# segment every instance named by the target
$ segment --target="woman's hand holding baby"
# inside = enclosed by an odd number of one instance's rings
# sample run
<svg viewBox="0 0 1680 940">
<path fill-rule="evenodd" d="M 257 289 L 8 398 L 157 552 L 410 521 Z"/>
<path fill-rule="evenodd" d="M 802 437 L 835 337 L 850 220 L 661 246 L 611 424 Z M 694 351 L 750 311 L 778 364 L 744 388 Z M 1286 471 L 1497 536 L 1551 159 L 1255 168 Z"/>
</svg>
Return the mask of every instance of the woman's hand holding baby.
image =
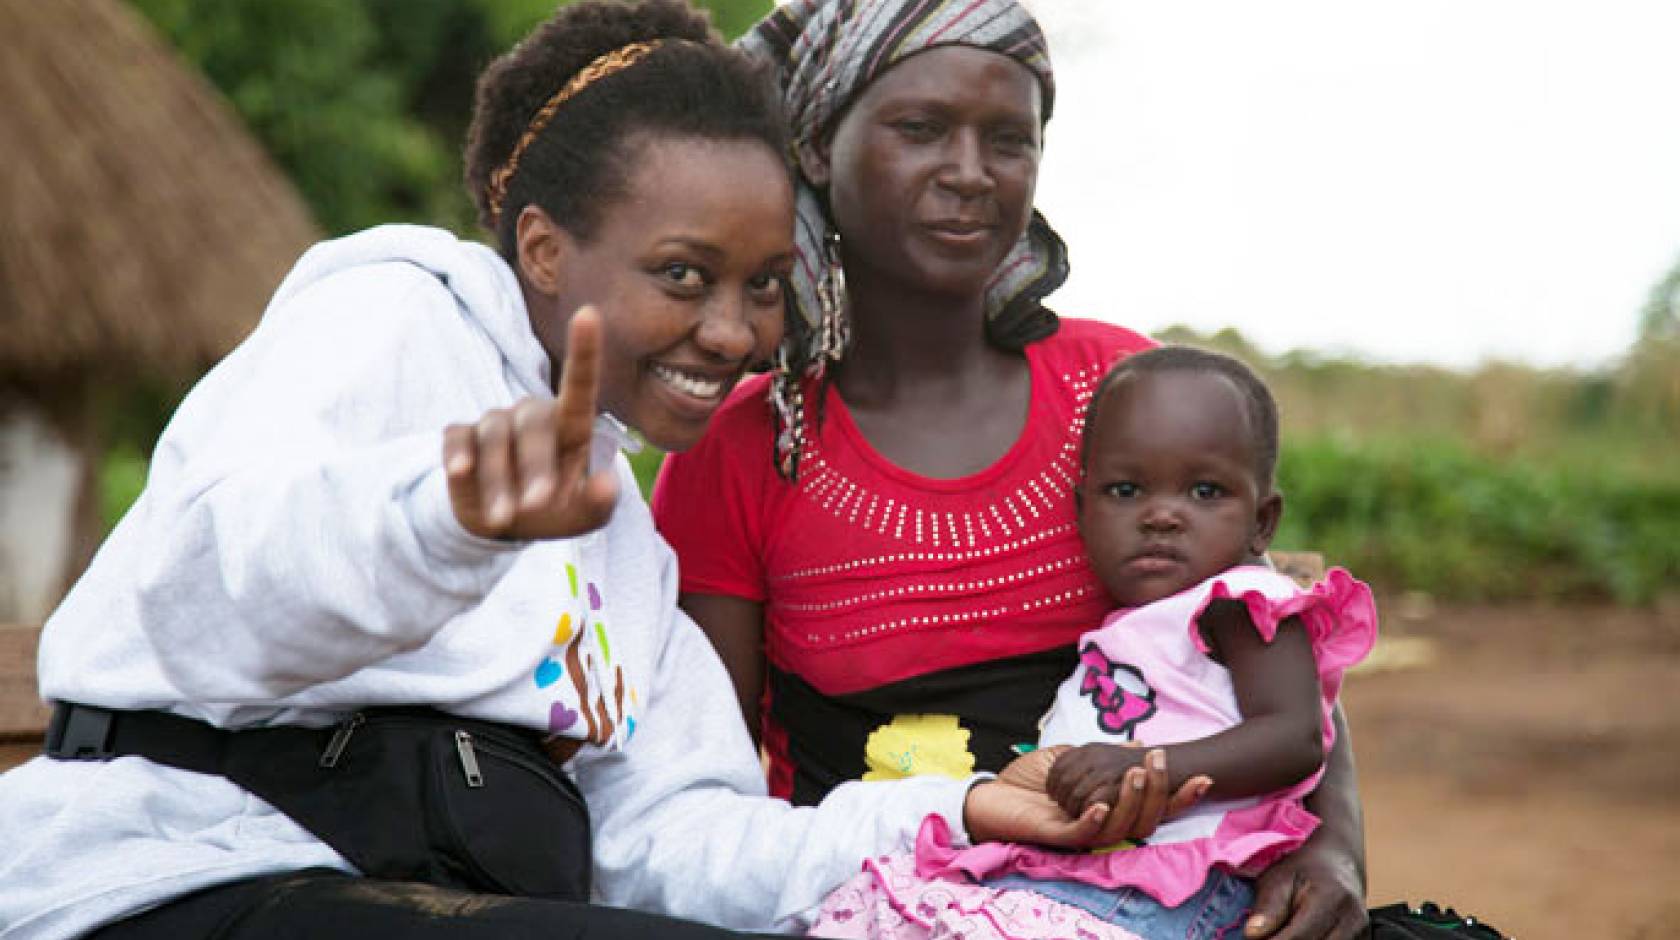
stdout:
<svg viewBox="0 0 1680 940">
<path fill-rule="evenodd" d="M 1006 782 L 1001 778 L 978 783 L 969 789 L 964 805 L 964 825 L 973 843 L 993 841 L 1022 842 L 1069 848 L 1083 848 L 1095 843 L 1109 812 L 1106 806 L 1093 805 L 1089 810 L 1076 816 L 1069 816 L 1041 790 L 1031 789 Z"/>
<path fill-rule="evenodd" d="M 1133 744 L 1117 748 L 1135 756 L 1127 768 L 1106 781 L 1114 786 L 1076 804 L 1053 797 L 1052 778 L 1063 777 L 1071 780 L 1102 755 L 1094 754 L 1068 762 L 1078 752 L 1107 749 L 1115 746 L 1093 744 L 1080 749 L 1058 744 L 1029 752 L 1007 765 L 995 781 L 972 788 L 964 819 L 973 841 L 1020 841 L 1071 848 L 1111 845 L 1127 839 L 1145 839 L 1165 820 L 1197 803 L 1212 782 L 1202 775 L 1185 781 L 1176 792 L 1169 790 L 1165 754 L 1158 749 L 1145 752 Z"/>
<path fill-rule="evenodd" d="M 591 474 L 589 463 L 601 353 L 601 320 L 595 309 L 586 306 L 575 314 L 568 327 L 565 359 L 556 399 L 525 398 L 510 408 L 490 410 L 473 425 L 450 425 L 444 431 L 443 458 L 452 510 L 463 528 L 479 537 L 511 539 L 567 538 L 592 531 L 608 521 L 617 499 L 617 478 L 610 468 Z"/>
<path fill-rule="evenodd" d="M 1181 783 L 1176 791 L 1171 790 L 1165 752 L 1159 749 L 1144 750 L 1139 744 L 1099 744 L 1041 749 L 1053 754 L 1043 780 L 1043 789 L 1069 816 L 1084 813 L 1095 804 L 1111 808 L 1096 845 L 1106 845 L 1146 838 L 1166 819 L 1180 813 L 1197 803 L 1213 783 L 1207 776 L 1194 776 Z"/>
<path fill-rule="evenodd" d="M 1095 801 L 1112 806 L 1125 791 L 1142 787 L 1144 770 L 1160 768 L 1164 773 L 1165 759 L 1161 752 L 1103 744 L 1091 744 L 1068 749 L 1056 759 L 1046 778 L 1046 792 L 1069 814 L 1078 813 Z M 1146 757 L 1152 758 L 1152 764 L 1146 764 Z"/>
</svg>

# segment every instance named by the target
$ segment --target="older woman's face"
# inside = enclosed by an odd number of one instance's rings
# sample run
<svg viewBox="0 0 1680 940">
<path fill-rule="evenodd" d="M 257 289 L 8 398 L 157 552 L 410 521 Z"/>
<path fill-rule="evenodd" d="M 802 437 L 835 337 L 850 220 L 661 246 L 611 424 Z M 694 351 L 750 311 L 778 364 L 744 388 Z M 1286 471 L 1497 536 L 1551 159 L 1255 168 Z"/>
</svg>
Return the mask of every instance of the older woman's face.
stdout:
<svg viewBox="0 0 1680 940">
<path fill-rule="evenodd" d="M 910 289 L 944 295 L 973 296 L 981 292 L 1029 223 L 1041 145 L 1041 87 L 1032 72 L 1008 56 L 974 47 L 953 45 L 934 48 L 910 57 L 880 76 L 857 98 L 806 170 L 816 184 L 828 186 L 831 208 L 844 242 L 849 278 L 883 278 Z"/>
</svg>

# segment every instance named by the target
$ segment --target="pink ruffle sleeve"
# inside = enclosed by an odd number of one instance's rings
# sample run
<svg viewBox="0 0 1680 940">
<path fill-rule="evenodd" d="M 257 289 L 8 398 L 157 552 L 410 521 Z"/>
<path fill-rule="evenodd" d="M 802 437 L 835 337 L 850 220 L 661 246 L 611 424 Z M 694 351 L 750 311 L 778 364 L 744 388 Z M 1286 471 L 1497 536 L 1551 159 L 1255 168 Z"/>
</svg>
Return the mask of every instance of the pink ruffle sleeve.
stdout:
<svg viewBox="0 0 1680 940">
<path fill-rule="evenodd" d="M 1204 601 L 1197 607 L 1188 627 L 1192 643 L 1205 654 L 1210 650 L 1195 623 L 1208 604 L 1217 599 L 1237 599 L 1244 604 L 1258 632 L 1268 644 L 1274 639 L 1281 621 L 1298 616 L 1308 632 L 1325 705 L 1324 736 L 1326 750 L 1335 742 L 1331 714 L 1346 671 L 1369 655 L 1376 641 L 1378 620 L 1374 601 L 1370 588 L 1341 567 L 1334 567 L 1319 581 L 1289 597 L 1273 597 L 1253 588 L 1233 593 L 1225 582 L 1216 577 Z"/>
</svg>

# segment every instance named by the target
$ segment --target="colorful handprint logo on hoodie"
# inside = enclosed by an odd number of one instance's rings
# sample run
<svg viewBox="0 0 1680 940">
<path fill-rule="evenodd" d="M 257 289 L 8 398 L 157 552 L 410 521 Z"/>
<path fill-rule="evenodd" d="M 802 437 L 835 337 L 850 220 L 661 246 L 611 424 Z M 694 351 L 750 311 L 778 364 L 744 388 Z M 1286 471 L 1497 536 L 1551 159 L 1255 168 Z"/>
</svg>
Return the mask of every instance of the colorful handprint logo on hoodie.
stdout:
<svg viewBox="0 0 1680 940">
<path fill-rule="evenodd" d="M 613 662 L 611 645 L 605 621 L 605 597 L 594 582 L 585 583 L 586 593 L 580 591 L 579 572 L 574 564 L 565 565 L 572 604 L 561 614 L 554 630 L 551 654 L 539 663 L 533 676 L 536 686 L 554 696 L 549 708 L 548 729 L 551 735 L 580 738 L 601 747 L 620 746 L 635 732 L 636 720 L 632 712 L 639 703 L 635 687 L 627 687 L 622 668 Z M 565 695 L 560 680 L 569 677 L 576 697 Z M 606 694 L 609 676 L 613 688 L 610 702 Z M 627 691 L 631 704 L 625 703 Z"/>
<path fill-rule="evenodd" d="M 1080 666 L 1083 672 L 1080 693 L 1091 698 L 1097 712 L 1098 725 L 1107 733 L 1131 739 L 1136 726 L 1156 713 L 1155 692 L 1147 683 L 1141 672 L 1131 665 L 1112 661 L 1095 642 L 1085 644 L 1080 653 Z"/>
</svg>

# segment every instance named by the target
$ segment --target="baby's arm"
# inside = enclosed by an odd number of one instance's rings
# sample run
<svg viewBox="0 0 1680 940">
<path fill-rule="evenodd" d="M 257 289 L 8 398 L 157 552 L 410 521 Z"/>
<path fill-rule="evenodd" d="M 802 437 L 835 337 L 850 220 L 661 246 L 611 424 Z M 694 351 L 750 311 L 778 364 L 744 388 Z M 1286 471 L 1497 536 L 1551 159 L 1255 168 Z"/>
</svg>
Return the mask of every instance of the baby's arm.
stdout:
<svg viewBox="0 0 1680 940">
<path fill-rule="evenodd" d="M 1316 666 L 1307 631 L 1296 617 L 1283 620 L 1270 644 L 1260 636 L 1241 601 L 1222 599 L 1210 603 L 1198 623 L 1214 657 L 1229 670 L 1243 722 L 1229 729 L 1202 739 L 1165 746 L 1170 788 L 1175 789 L 1191 777 L 1204 774 L 1214 781 L 1206 796 L 1211 799 L 1232 799 L 1253 796 L 1289 787 L 1312 775 L 1323 764 L 1322 708 Z M 1124 772 L 1143 763 L 1145 750 L 1105 744 L 1091 744 L 1069 750 L 1052 766 L 1048 786 L 1050 794 L 1067 812 L 1076 813 L 1093 801 L 1113 804 Z"/>
</svg>

